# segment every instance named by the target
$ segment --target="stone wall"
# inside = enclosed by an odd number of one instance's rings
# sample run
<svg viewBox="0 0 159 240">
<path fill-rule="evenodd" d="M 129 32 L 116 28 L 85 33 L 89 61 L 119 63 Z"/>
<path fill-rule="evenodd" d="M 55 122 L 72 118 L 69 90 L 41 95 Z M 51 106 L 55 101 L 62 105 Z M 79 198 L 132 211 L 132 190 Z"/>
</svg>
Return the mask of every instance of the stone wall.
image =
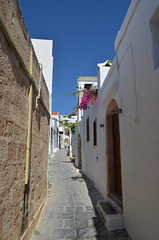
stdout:
<svg viewBox="0 0 159 240">
<path fill-rule="evenodd" d="M 47 170 L 48 150 L 49 128 L 49 93 L 44 78 L 42 80 L 42 94 L 37 109 L 35 108 L 40 72 L 39 65 L 30 40 L 29 34 L 26 27 L 17 0 L 11 0 L 8 1 L 0 0 L 0 89 L 0 239 L 5 240 L 12 239 L 10 240 L 29 239 L 36 224 L 47 195 Z M 30 174 L 29 183 L 25 186 L 25 170 L 26 158 L 27 138 L 29 99 L 29 92 L 31 84 L 33 85 L 32 121 L 31 149 L 30 168 Z M 32 66 L 33 72 L 34 73 L 30 74 L 30 55 L 31 49 L 33 52 L 33 62 Z"/>
</svg>

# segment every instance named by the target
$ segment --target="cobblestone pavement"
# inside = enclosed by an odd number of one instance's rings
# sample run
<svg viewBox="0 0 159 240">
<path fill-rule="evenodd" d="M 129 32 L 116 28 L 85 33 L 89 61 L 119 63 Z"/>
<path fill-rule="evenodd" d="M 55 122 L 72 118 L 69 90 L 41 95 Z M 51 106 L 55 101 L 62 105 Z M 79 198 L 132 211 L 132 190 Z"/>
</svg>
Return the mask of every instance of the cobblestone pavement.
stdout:
<svg viewBox="0 0 159 240">
<path fill-rule="evenodd" d="M 125 240 L 129 238 L 121 237 L 119 232 L 117 233 L 110 233 L 105 227 L 101 219 L 95 206 L 98 199 L 99 200 L 103 198 L 99 193 L 94 187 L 91 181 L 84 176 L 77 172 L 75 168 L 69 159 L 66 155 L 66 149 L 61 149 L 50 159 L 49 166 L 49 183 L 48 198 L 45 204 L 43 212 L 41 218 L 32 238 L 32 240 L 62 240 L 66 239 L 95 240 Z"/>
</svg>

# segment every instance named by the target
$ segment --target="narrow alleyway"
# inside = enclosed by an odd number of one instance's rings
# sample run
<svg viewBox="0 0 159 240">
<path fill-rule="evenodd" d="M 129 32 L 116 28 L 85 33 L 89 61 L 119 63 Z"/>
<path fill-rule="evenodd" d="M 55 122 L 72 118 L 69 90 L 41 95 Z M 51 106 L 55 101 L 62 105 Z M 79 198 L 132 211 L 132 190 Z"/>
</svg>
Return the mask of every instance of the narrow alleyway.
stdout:
<svg viewBox="0 0 159 240">
<path fill-rule="evenodd" d="M 50 159 L 49 168 L 49 195 L 42 214 L 39 224 L 35 230 L 33 235 L 32 240 L 50 240 L 79 239 L 84 240 L 88 239 L 93 240 L 120 240 L 129 239 L 125 236 L 121 236 L 119 232 L 114 233 L 110 233 L 105 227 L 95 207 L 97 200 L 103 199 L 99 193 L 93 186 L 92 182 L 85 177 L 78 173 L 67 156 L 65 149 L 61 149 Z"/>
</svg>

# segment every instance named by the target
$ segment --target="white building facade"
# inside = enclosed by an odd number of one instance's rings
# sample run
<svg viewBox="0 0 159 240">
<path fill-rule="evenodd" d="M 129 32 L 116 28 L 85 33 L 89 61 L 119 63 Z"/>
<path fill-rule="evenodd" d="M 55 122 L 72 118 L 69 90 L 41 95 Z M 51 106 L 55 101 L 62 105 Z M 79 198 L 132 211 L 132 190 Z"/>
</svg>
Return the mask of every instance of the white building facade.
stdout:
<svg viewBox="0 0 159 240">
<path fill-rule="evenodd" d="M 128 233 L 133 240 L 143 240 L 158 239 L 158 231 L 159 223 L 158 219 L 159 213 L 159 173 L 158 175 L 159 163 L 158 159 L 159 153 L 159 122 L 158 118 L 159 114 L 159 52 L 159 0 L 132 0 L 127 14 L 115 41 L 115 47 L 116 55 L 111 67 L 109 68 L 103 64 L 98 64 L 98 103 L 84 112 L 83 118 L 77 127 L 75 136 L 73 136 L 73 142 L 77 142 L 73 145 L 73 151 L 75 155 L 75 165 L 82 167 L 82 171 L 94 182 L 96 187 L 105 199 L 109 198 L 119 206 L 122 210 L 125 222 L 125 227 Z"/>
<path fill-rule="evenodd" d="M 36 55 L 42 71 L 42 73 L 44 77 L 49 91 L 50 99 L 50 115 L 51 117 L 52 105 L 52 91 L 53 73 L 53 40 L 34 39 L 31 39 Z M 50 125 L 49 144 L 49 154 L 51 154 L 51 118 L 50 120 Z M 42 86 L 41 87 L 42 89 Z"/>
<path fill-rule="evenodd" d="M 50 154 L 53 154 L 58 151 L 59 147 L 59 139 L 60 123 L 59 125 L 60 117 L 60 112 L 52 112 L 51 117 L 51 122 L 50 120 L 51 128 L 51 133 L 50 148 Z"/>
<path fill-rule="evenodd" d="M 69 127 L 65 126 L 65 123 L 69 123 L 69 124 L 78 122 L 77 121 L 77 116 L 75 115 L 76 116 L 71 116 L 71 118 L 68 117 L 68 115 L 60 115 L 60 122 L 63 122 L 61 123 L 60 124 L 59 130 L 60 136 L 60 148 L 63 148 L 65 144 L 69 147 L 72 147 L 70 146 L 71 138 L 72 138 L 71 135 L 71 129 Z"/>
<path fill-rule="evenodd" d="M 76 91 L 80 91 L 85 89 L 89 89 L 95 87 L 97 87 L 97 77 L 79 77 L 77 81 L 77 84 Z M 81 121 L 81 119 L 83 116 L 83 110 L 78 109 L 77 116 L 77 121 Z M 79 105 L 83 96 L 83 92 L 81 92 L 78 94 L 77 105 Z"/>
</svg>

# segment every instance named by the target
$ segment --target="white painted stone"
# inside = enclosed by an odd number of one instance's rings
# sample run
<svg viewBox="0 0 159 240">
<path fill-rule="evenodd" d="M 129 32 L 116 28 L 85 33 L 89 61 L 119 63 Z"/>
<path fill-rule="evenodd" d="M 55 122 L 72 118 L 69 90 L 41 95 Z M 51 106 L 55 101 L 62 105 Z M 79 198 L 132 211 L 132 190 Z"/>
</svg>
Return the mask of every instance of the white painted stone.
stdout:
<svg viewBox="0 0 159 240">
<path fill-rule="evenodd" d="M 124 220 L 123 216 L 120 210 L 111 200 L 112 199 L 107 199 L 105 200 L 101 200 L 97 202 L 97 207 L 101 216 L 103 219 L 105 225 L 109 231 L 123 229 L 125 227 Z M 103 210 L 100 204 L 101 203 L 103 202 L 105 203 L 107 202 L 112 205 L 112 207 L 118 212 L 115 214 L 106 214 Z"/>
</svg>

